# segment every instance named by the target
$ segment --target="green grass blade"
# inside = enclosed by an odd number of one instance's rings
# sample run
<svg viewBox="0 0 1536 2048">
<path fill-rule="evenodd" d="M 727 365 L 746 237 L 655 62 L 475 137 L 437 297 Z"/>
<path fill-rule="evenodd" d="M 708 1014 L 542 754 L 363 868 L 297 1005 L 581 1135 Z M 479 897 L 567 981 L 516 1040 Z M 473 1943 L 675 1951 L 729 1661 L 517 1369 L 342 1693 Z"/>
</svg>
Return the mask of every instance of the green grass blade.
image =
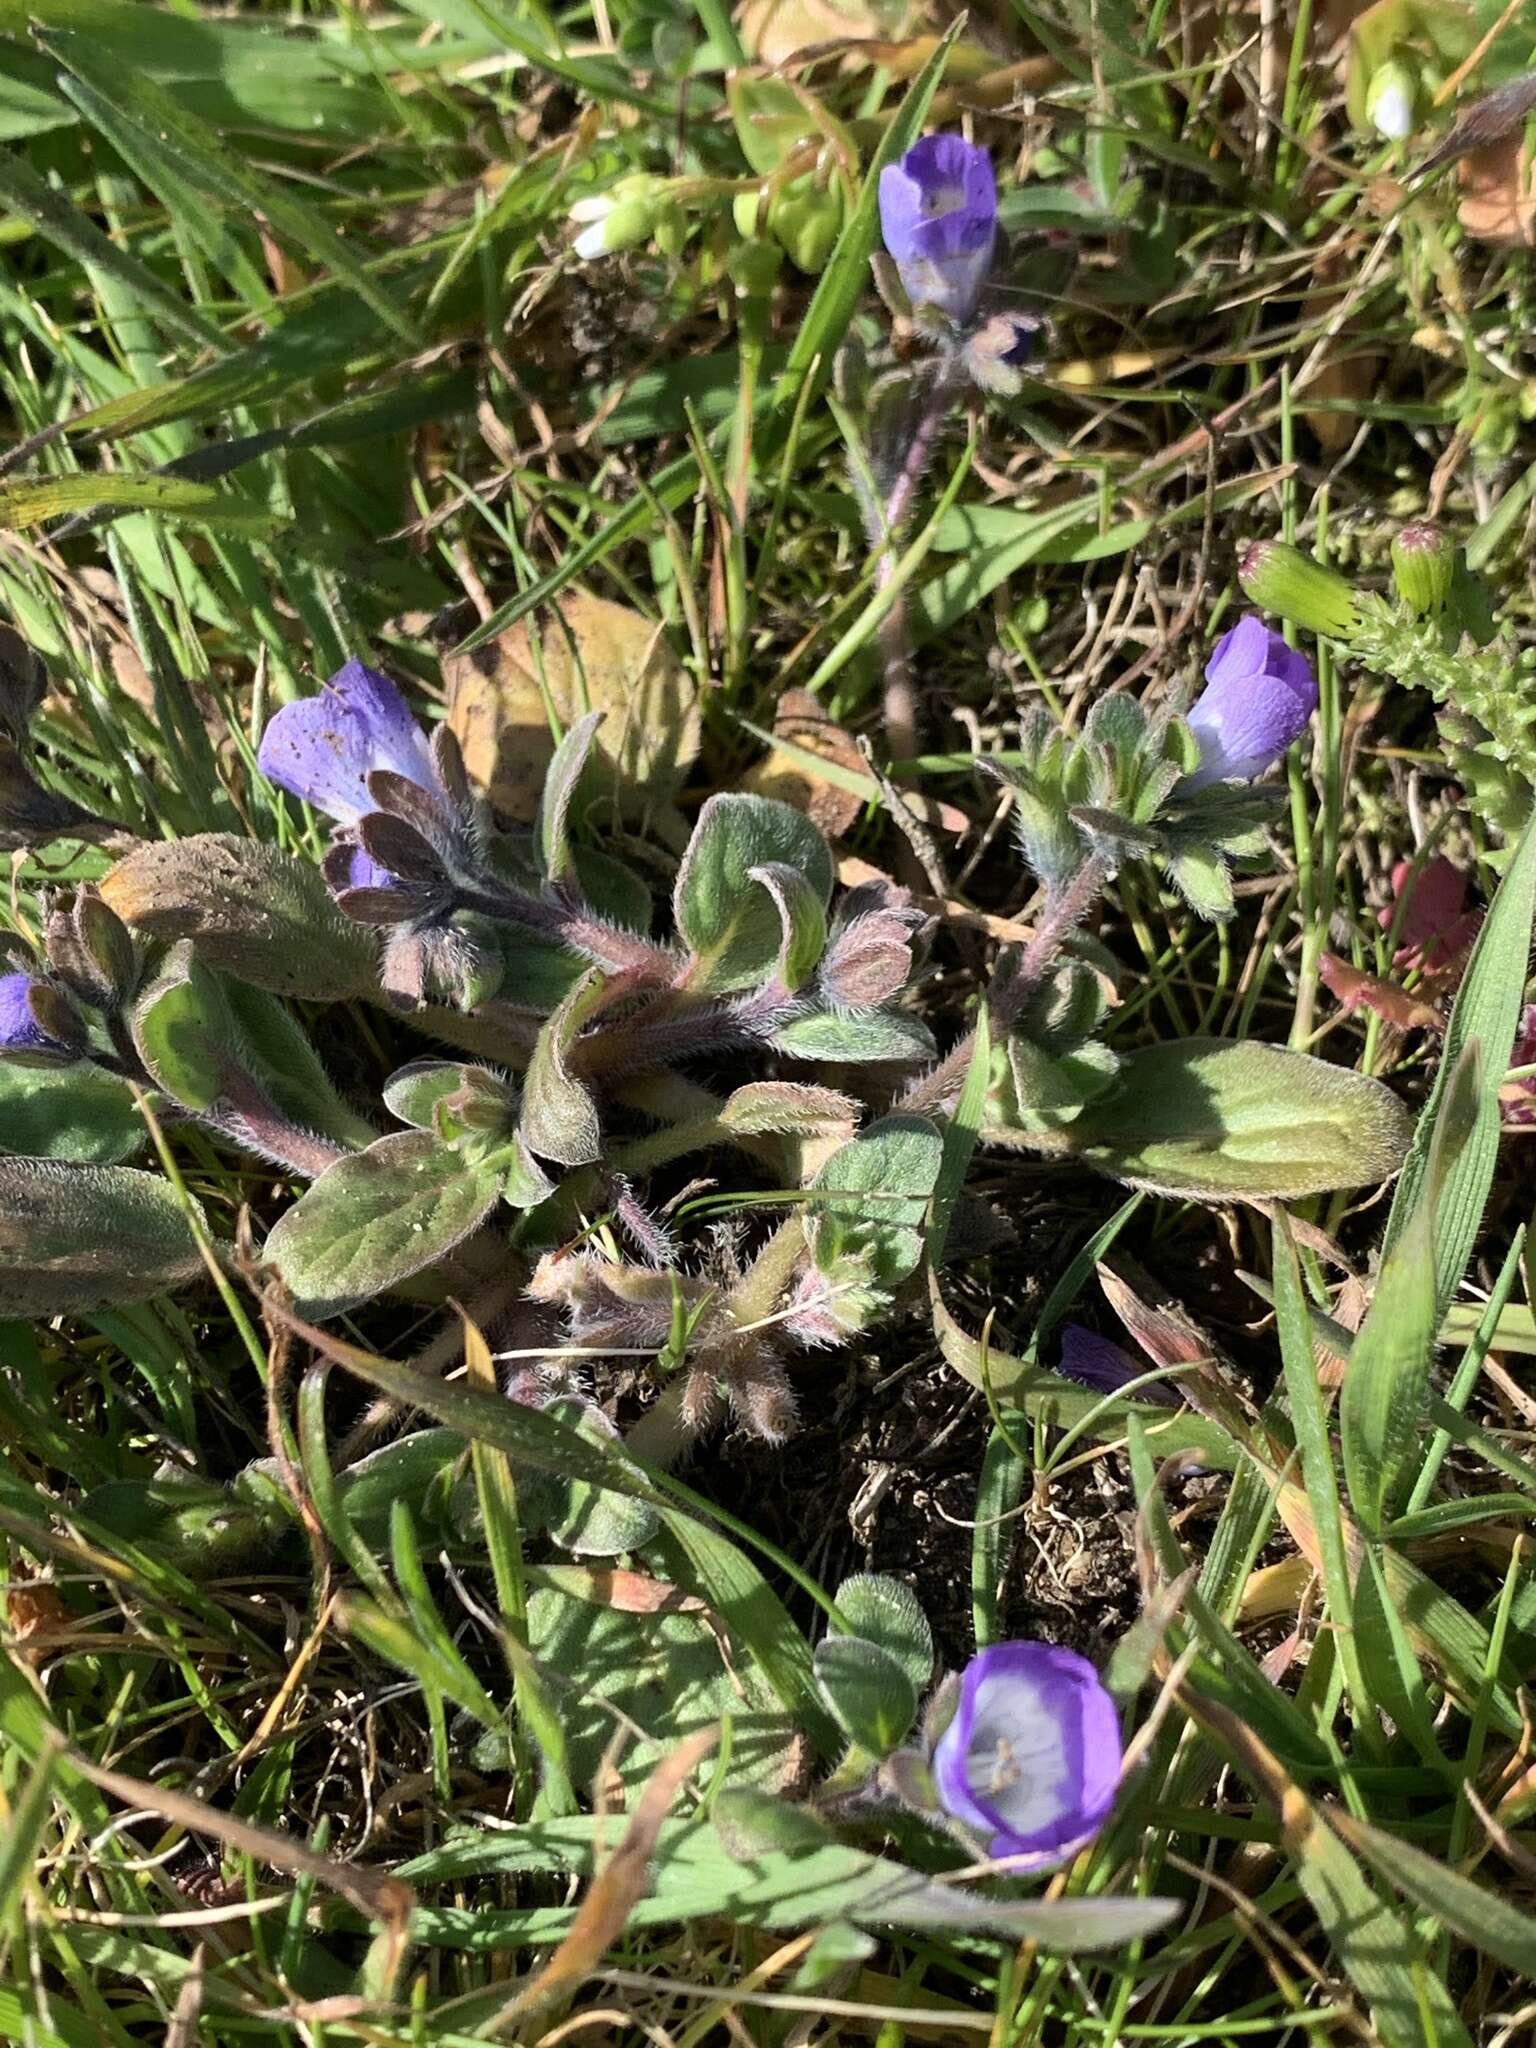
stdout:
<svg viewBox="0 0 1536 2048">
<path fill-rule="evenodd" d="M 1446 1188 L 1476 1126 L 1483 1089 L 1480 1044 L 1474 1038 L 1465 1046 L 1438 1100 L 1429 1160 L 1419 1199 L 1397 1243 L 1383 1264 L 1371 1308 L 1353 1344 L 1339 1402 L 1343 1467 L 1351 1509 L 1367 1535 L 1376 1535 L 1389 1517 L 1422 1441 L 1437 1325 L 1435 1235 Z"/>
<path fill-rule="evenodd" d="M 1397 1186 L 1384 1241 L 1384 1252 L 1389 1255 L 1404 1237 L 1427 1180 L 1440 1105 L 1464 1050 L 1475 1039 L 1485 1048 L 1482 1092 L 1475 1126 L 1441 1192 L 1434 1217 L 1436 1291 L 1439 1319 L 1443 1319 L 1469 1262 L 1495 1169 L 1500 1135 L 1498 1092 L 1514 1040 L 1526 981 L 1536 906 L 1536 825 L 1527 826 L 1479 934 L 1449 1019 L 1437 1082 L 1422 1113 Z"/>
<path fill-rule="evenodd" d="M 316 207 L 274 180 L 256 176 L 211 127 L 190 113 L 162 86 L 100 54 L 87 37 L 65 31 L 43 30 L 38 39 L 70 72 L 65 90 L 93 123 L 114 138 L 127 132 L 131 151 L 134 137 L 160 161 L 170 160 L 185 183 L 202 192 L 204 207 L 210 202 L 268 221 L 275 233 L 351 287 L 408 348 L 422 346 L 423 338 L 389 291 L 381 287 Z"/>
<path fill-rule="evenodd" d="M 1316 1533 L 1328 1609 L 1361 1733 L 1373 1755 L 1381 1749 L 1380 1732 L 1360 1663 L 1353 1622 L 1352 1568 L 1326 1411 L 1316 1372 L 1299 1266 L 1287 1214 L 1277 1204 L 1273 1224 L 1273 1263 L 1277 1332 L 1282 1355 L 1284 1379 L 1301 1465 L 1302 1480 Z"/>
<path fill-rule="evenodd" d="M 0 157 L 0 207 L 32 223 L 38 233 L 87 270 L 114 279 L 163 330 L 198 348 L 227 354 L 234 345 L 215 326 L 129 252 L 103 232 L 62 193 L 42 179 L 20 155 Z"/>
<path fill-rule="evenodd" d="M 0 525 L 27 531 L 62 516 L 151 510 L 161 517 L 207 527 L 254 534 L 274 533 L 281 524 L 280 518 L 263 505 L 208 485 L 159 474 L 104 473 L 97 475 L 62 475 L 44 479 L 8 481 L 0 485 Z"/>
</svg>

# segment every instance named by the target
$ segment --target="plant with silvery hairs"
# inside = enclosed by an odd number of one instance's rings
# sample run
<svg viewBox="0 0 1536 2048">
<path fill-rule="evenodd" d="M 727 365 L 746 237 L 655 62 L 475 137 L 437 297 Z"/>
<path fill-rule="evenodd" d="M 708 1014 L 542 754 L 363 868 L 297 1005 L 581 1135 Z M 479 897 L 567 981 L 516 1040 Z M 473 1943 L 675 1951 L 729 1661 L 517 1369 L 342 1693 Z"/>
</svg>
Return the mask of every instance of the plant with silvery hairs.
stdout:
<svg viewBox="0 0 1536 2048">
<path fill-rule="evenodd" d="M 602 710 L 572 716 L 548 763 L 531 829 L 513 829 L 468 767 L 453 720 L 426 732 L 395 682 L 358 656 L 267 721 L 257 759 L 268 785 L 330 821 L 321 862 L 222 833 L 138 844 L 99 881 L 45 903 L 40 949 L 16 944 L 0 975 L 0 1088 L 26 1121 L 0 1176 L 1 1313 L 26 1314 L 139 1299 L 215 1260 L 268 1272 L 301 1316 L 321 1323 L 391 1294 L 456 1300 L 522 1363 L 508 1385 L 522 1401 L 574 1400 L 593 1428 L 615 1354 L 647 1394 L 631 1445 L 666 1463 L 728 1413 L 771 1443 L 790 1435 L 807 1357 L 859 1338 L 912 1299 L 947 1238 L 972 1141 L 1026 1146 L 1141 1185 L 1207 1199 L 1292 1197 L 1387 1176 L 1402 1156 L 1405 1114 L 1377 1082 L 1271 1046 L 1191 1040 L 1121 1052 L 1103 1036 L 1112 973 L 1081 927 L 1124 864 L 1150 863 L 1206 918 L 1231 913 L 1233 870 L 1265 859 L 1277 792 L 1262 781 L 1304 730 L 1317 697 L 1310 664 L 1258 618 L 1243 618 L 1219 639 L 1187 713 L 1111 690 L 1075 732 L 1038 712 L 997 771 L 1008 789 L 1020 852 L 1040 887 L 1029 940 L 1000 954 L 971 1028 L 941 1056 L 918 1003 L 931 919 L 904 886 L 880 877 L 839 891 L 831 847 L 803 812 L 772 797 L 727 790 L 708 796 L 684 834 L 665 912 L 593 827 L 618 798 L 634 815 L 676 782 L 604 752 Z M 930 357 L 871 391 L 886 544 L 922 469 L 918 446 L 961 381 L 993 390 L 1033 327 L 989 300 L 997 254 L 996 186 L 984 151 L 941 134 L 884 170 L 879 195 L 887 249 Z M 143 1109 L 163 1134 L 187 1125 L 308 1185 L 237 1258 L 158 1176 L 128 1162 L 144 1147 Z M 289 1002 L 372 1004 L 431 1041 L 362 1106 L 341 1095 Z M 39 690 L 24 663 L 14 696 L 19 748 Z M 450 1322 L 417 1361 L 440 1370 L 457 1341 Z M 84 813 L 31 834 L 115 829 Z"/>
</svg>

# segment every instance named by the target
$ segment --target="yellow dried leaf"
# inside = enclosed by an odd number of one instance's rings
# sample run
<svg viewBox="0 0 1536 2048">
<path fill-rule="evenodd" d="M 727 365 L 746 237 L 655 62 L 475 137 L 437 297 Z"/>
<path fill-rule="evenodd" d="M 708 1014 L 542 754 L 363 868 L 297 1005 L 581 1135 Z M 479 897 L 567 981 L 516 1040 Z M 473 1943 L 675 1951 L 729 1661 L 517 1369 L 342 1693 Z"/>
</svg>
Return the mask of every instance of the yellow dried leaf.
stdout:
<svg viewBox="0 0 1536 2048">
<path fill-rule="evenodd" d="M 1458 173 L 1462 194 L 1457 214 L 1463 230 L 1477 239 L 1495 244 L 1536 246 L 1536 160 L 1519 133 L 1470 152 L 1460 163 Z"/>
<path fill-rule="evenodd" d="M 625 607 L 580 591 L 565 593 L 537 625 L 525 620 L 467 654 L 451 655 L 444 663 L 449 725 L 460 742 L 469 774 L 502 818 L 515 825 L 531 825 L 555 742 L 550 710 L 562 728 L 591 709 L 605 712 L 588 770 L 595 788 L 609 791 L 630 815 L 671 799 L 697 752 L 700 734 L 699 686 L 673 653 L 659 626 Z"/>
</svg>

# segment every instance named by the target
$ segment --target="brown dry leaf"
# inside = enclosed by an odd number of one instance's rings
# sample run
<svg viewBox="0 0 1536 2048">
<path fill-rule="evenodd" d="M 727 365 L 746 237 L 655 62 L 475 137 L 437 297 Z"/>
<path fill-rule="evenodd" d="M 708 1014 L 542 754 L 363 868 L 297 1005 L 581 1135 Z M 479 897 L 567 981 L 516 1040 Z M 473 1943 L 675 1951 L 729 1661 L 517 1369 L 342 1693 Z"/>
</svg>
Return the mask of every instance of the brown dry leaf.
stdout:
<svg viewBox="0 0 1536 2048">
<path fill-rule="evenodd" d="M 1517 133 L 1467 153 L 1457 169 L 1462 193 L 1457 215 L 1464 230 L 1476 239 L 1505 246 L 1536 246 L 1536 156 Z"/>
<path fill-rule="evenodd" d="M 165 944 L 190 937 L 206 964 L 275 993 L 331 1002 L 375 994 L 378 987 L 374 940 L 366 928 L 348 921 L 334 906 L 317 867 L 276 847 L 226 834 L 198 834 L 180 840 L 148 842 L 119 862 L 100 882 L 102 899 L 126 922 Z"/>
<path fill-rule="evenodd" d="M 545 1567 L 545 1577 L 576 1597 L 629 1614 L 658 1614 L 689 1613 L 702 1616 L 710 1613 L 704 1602 L 671 1583 L 628 1568 L 557 1566 Z"/>
<path fill-rule="evenodd" d="M 1320 978 L 1347 1013 L 1363 1005 L 1371 1010 L 1385 1022 L 1401 1030 L 1422 1029 L 1437 1031 L 1443 1029 L 1445 1019 L 1435 1007 L 1386 979 L 1368 974 L 1330 952 L 1324 952 L 1319 965 Z"/>
<path fill-rule="evenodd" d="M 801 50 L 851 38 L 871 38 L 893 25 L 884 17 L 890 12 L 867 0 L 750 0 L 740 13 L 740 34 L 747 53 L 763 64 L 781 65 Z"/>
<path fill-rule="evenodd" d="M 753 767 L 742 780 L 742 789 L 785 802 L 805 812 L 829 840 L 836 840 L 853 825 L 863 809 L 864 798 L 842 784 L 819 776 L 804 756 L 809 753 L 858 775 L 875 795 L 866 764 L 852 735 L 831 719 L 813 696 L 803 690 L 789 689 L 781 696 L 774 720 L 774 739 L 791 742 L 800 752 L 794 755 L 778 748 Z"/>
<path fill-rule="evenodd" d="M 554 746 L 549 707 L 564 727 L 590 709 L 605 711 L 587 771 L 595 786 L 612 792 L 629 815 L 672 798 L 697 752 L 700 738 L 699 685 L 673 654 L 661 627 L 626 607 L 584 592 L 570 590 L 544 615 L 537 630 L 524 620 L 467 654 L 452 654 L 443 663 L 450 726 L 462 746 L 468 772 L 507 822 L 531 825 Z"/>
<path fill-rule="evenodd" d="M 503 2023 L 572 1991 L 596 1968 L 624 1928 L 631 1911 L 649 1889 L 650 1864 L 659 1831 L 685 1781 L 718 1739 L 718 1728 L 708 1728 L 688 1738 L 656 1767 L 642 1792 L 618 1848 L 587 1891 L 568 1934 L 539 1973 L 498 2018 Z"/>
<path fill-rule="evenodd" d="M 69 1639 L 77 1629 L 77 1620 L 51 1581 L 42 1578 L 12 1581 L 4 1597 L 11 1638 L 9 1647 L 24 1662 L 35 1669 L 49 1653 L 72 1646 Z"/>
</svg>

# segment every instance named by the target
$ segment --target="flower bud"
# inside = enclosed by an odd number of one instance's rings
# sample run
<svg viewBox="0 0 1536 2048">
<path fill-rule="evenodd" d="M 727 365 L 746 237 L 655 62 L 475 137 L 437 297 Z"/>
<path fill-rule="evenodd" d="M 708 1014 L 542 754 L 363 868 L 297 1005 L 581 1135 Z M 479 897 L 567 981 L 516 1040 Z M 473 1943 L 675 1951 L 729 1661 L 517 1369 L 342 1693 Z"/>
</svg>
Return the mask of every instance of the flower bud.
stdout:
<svg viewBox="0 0 1536 2048">
<path fill-rule="evenodd" d="M 138 974 L 138 953 L 128 928 L 93 888 L 81 888 L 71 904 L 56 903 L 46 916 L 44 944 L 49 963 L 59 980 L 87 1006 L 101 1010 L 118 1007 L 132 991 Z"/>
<path fill-rule="evenodd" d="M 1347 580 L 1309 556 L 1278 541 L 1267 539 L 1251 542 L 1242 550 L 1238 565 L 1238 581 L 1245 592 L 1258 606 L 1316 634 L 1347 640 L 1359 629 L 1355 595 Z"/>
<path fill-rule="evenodd" d="M 1391 548 L 1395 585 L 1402 602 L 1417 616 L 1439 612 L 1449 599 L 1455 571 L 1455 550 L 1448 538 L 1435 523 L 1423 519 L 1406 525 L 1393 540 Z"/>
<path fill-rule="evenodd" d="M 1412 71 L 1402 62 L 1394 58 L 1386 61 L 1373 71 L 1367 87 L 1365 105 L 1366 117 L 1379 135 L 1390 141 L 1403 141 L 1410 135 L 1415 124 L 1418 83 Z"/>
<path fill-rule="evenodd" d="M 571 208 L 570 219 L 583 229 L 573 244 L 573 253 L 582 260 L 623 251 L 651 238 L 668 203 L 670 181 L 650 174 L 639 174 L 619 180 L 609 191 L 584 198 Z"/>
<path fill-rule="evenodd" d="M 993 396 L 1014 397 L 1022 390 L 1029 365 L 1036 353 L 1043 322 L 1030 314 L 1000 313 L 986 320 L 966 342 L 963 354 L 966 369 L 978 386 Z"/>
</svg>

